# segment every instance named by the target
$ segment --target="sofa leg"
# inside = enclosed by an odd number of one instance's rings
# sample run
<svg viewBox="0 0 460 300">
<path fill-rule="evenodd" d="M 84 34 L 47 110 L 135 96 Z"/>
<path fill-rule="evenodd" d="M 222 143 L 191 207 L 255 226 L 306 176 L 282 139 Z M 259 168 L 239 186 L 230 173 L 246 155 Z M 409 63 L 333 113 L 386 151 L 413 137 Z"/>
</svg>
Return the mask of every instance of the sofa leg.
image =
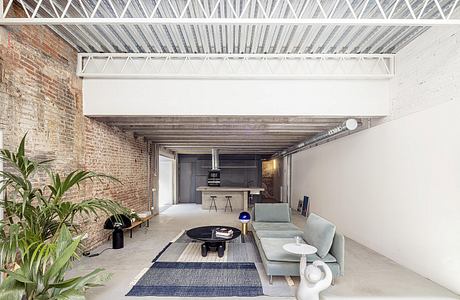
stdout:
<svg viewBox="0 0 460 300">
<path fill-rule="evenodd" d="M 335 284 L 335 277 L 332 278 L 331 286 L 334 286 Z"/>
<path fill-rule="evenodd" d="M 271 274 L 269 277 L 269 284 L 272 285 L 273 283 L 273 277 Z"/>
</svg>

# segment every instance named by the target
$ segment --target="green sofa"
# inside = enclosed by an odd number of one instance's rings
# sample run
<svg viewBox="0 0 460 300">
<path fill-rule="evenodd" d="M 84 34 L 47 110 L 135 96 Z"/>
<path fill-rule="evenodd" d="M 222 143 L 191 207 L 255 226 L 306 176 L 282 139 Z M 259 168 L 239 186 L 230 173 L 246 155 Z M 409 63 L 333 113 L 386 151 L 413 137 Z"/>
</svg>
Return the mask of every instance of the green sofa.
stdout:
<svg viewBox="0 0 460 300">
<path fill-rule="evenodd" d="M 278 203 L 270 204 L 256 203 L 252 211 L 252 216 L 251 229 L 267 275 L 269 276 L 271 284 L 273 276 L 299 276 L 299 268 L 300 256 L 291 254 L 283 249 L 284 244 L 295 242 L 295 236 L 302 236 L 305 242 L 318 248 L 317 254 L 307 255 L 307 262 L 312 262 L 316 260 L 324 261 L 330 268 L 335 278 L 344 275 L 344 236 L 335 230 L 335 225 L 315 214 L 310 214 L 303 230 L 291 223 L 291 211 L 288 203 Z"/>
</svg>

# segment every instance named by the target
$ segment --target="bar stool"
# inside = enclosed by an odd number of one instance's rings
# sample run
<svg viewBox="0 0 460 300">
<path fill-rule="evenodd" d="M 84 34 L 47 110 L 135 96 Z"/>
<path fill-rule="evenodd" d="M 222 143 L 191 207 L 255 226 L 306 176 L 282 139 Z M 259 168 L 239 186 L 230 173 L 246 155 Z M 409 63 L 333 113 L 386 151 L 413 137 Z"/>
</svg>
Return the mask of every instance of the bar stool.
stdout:
<svg viewBox="0 0 460 300">
<path fill-rule="evenodd" d="M 226 200 L 225 211 L 224 209 L 225 213 L 228 206 L 229 207 L 231 212 L 233 211 L 232 208 L 231 200 L 232 196 L 225 196 Z"/>
<path fill-rule="evenodd" d="M 209 211 L 211 211 L 211 210 L 214 206 L 216 213 L 217 211 L 216 200 L 217 196 L 212 195 L 211 197 L 210 195 L 211 200 L 210 207 L 209 206 Z"/>
</svg>

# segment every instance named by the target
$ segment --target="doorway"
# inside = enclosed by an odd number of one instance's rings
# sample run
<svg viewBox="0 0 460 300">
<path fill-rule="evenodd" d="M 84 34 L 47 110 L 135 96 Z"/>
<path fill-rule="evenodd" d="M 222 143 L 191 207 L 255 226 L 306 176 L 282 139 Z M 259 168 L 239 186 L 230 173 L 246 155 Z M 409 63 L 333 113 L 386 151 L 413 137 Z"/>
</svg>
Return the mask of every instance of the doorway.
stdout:
<svg viewBox="0 0 460 300">
<path fill-rule="evenodd" d="M 161 212 L 170 207 L 174 202 L 174 160 L 170 158 L 160 155 L 159 162 L 159 208 L 160 212 Z"/>
</svg>

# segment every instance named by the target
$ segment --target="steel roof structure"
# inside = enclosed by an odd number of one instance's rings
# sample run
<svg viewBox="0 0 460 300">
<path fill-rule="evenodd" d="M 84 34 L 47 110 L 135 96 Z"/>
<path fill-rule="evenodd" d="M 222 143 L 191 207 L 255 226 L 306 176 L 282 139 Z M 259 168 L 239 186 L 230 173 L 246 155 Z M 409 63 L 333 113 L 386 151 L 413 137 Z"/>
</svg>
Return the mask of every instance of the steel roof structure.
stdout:
<svg viewBox="0 0 460 300">
<path fill-rule="evenodd" d="M 12 8 L 14 0 L 10 0 L 1 9 L 0 25 L 28 24 L 35 25 L 39 24 L 52 26 L 55 31 L 81 52 L 140 53 L 256 53 L 260 54 L 351 53 L 395 53 L 430 26 L 460 24 L 460 20 L 455 13 L 459 5 L 458 0 L 19 0 L 21 13 L 16 13 Z"/>
<path fill-rule="evenodd" d="M 0 2 L 0 25 L 47 25 L 79 52 L 77 74 L 86 78 L 119 78 L 270 79 L 309 79 L 313 78 L 350 79 L 389 79 L 395 75 L 395 54 L 431 26 L 460 25 L 459 0 L 7 0 Z M 260 117 L 203 116 L 199 117 L 116 116 L 96 118 L 111 125 L 133 132 L 174 151 L 182 153 L 206 153 L 211 147 L 220 147 L 229 153 L 251 153 L 272 154 L 343 122 L 344 118 L 281 117 L 272 116 Z"/>
</svg>

